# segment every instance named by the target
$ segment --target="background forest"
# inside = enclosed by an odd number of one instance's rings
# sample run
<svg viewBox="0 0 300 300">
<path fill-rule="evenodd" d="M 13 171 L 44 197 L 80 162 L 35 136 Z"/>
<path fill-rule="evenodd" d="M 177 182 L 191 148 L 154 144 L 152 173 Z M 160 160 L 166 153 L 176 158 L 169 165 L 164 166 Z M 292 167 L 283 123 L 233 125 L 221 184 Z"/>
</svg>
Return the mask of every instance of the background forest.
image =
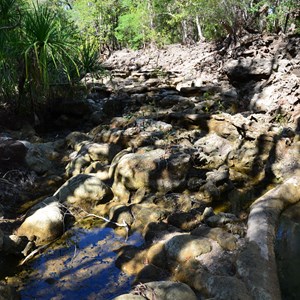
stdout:
<svg viewBox="0 0 300 300">
<path fill-rule="evenodd" d="M 48 104 L 53 88 L 65 84 L 75 87 L 88 73 L 96 77 L 103 73 L 99 59 L 102 54 L 107 55 L 115 50 L 123 48 L 161 47 L 166 44 L 179 43 L 189 44 L 209 40 L 225 41 L 227 47 L 236 44 L 242 35 L 261 32 L 272 33 L 287 32 L 290 28 L 299 33 L 299 9 L 297 0 L 280 0 L 266 1 L 244 0 L 235 1 L 231 0 L 124 0 L 82 0 L 52 1 L 0 0 L 0 97 L 2 106 L 8 105 L 20 113 L 32 116 Z"/>
</svg>

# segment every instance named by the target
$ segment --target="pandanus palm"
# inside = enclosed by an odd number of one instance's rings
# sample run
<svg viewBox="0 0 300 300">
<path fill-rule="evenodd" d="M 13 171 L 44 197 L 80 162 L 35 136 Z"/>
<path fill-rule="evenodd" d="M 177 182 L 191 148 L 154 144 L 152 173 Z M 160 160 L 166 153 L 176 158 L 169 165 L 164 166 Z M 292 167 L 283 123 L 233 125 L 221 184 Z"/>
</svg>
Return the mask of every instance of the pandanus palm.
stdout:
<svg viewBox="0 0 300 300">
<path fill-rule="evenodd" d="M 49 83 L 49 72 L 59 68 L 66 70 L 70 63 L 77 67 L 73 58 L 76 51 L 76 38 L 71 24 L 59 17 L 56 12 L 43 5 L 34 6 L 32 10 L 27 11 L 24 18 L 24 23 L 22 33 L 23 38 L 21 44 L 23 51 L 25 65 L 26 77 L 30 84 L 31 80 L 34 85 L 47 90 Z"/>
</svg>

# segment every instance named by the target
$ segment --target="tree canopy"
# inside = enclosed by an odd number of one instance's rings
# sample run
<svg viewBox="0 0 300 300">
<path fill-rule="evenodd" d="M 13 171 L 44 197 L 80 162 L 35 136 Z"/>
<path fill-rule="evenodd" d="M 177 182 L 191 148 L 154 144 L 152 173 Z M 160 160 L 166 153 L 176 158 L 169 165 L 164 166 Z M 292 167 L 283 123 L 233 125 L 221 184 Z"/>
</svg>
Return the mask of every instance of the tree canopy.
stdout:
<svg viewBox="0 0 300 300">
<path fill-rule="evenodd" d="M 286 32 L 291 29 L 299 33 L 300 17 L 300 10 L 298 6 L 298 0 L 217 0 L 53 0 L 39 0 L 35 1 L 23 0 L 0 0 L 0 100 L 7 99 L 15 102 L 17 107 L 30 107 L 31 112 L 35 110 L 36 104 L 47 101 L 49 85 L 67 82 L 76 83 L 88 73 L 96 75 L 102 70 L 99 61 L 100 52 L 116 50 L 124 47 L 139 48 L 152 45 L 161 46 L 167 44 L 179 42 L 189 44 L 205 40 L 227 39 L 229 44 L 235 44 L 244 33 L 259 33 L 266 32 L 271 33 Z"/>
</svg>

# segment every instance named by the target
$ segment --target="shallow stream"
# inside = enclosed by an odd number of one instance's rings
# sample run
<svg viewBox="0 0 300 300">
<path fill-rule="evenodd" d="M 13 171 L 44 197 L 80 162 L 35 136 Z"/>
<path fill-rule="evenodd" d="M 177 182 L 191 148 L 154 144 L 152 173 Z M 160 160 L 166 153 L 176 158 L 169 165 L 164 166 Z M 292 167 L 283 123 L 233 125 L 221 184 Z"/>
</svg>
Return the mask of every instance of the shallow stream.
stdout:
<svg viewBox="0 0 300 300">
<path fill-rule="evenodd" d="M 143 243 L 142 237 L 138 232 L 131 235 L 125 243 L 125 237 L 117 236 L 112 228 L 100 228 L 86 229 L 78 227 L 74 227 L 63 235 L 63 237 L 54 243 L 46 250 L 34 259 L 28 262 L 21 272 L 13 277 L 9 278 L 9 282 L 18 287 L 22 300 L 26 300 L 41 299 L 46 300 L 51 299 L 56 300 L 69 299 L 74 299 L 78 300 L 83 299 L 111 299 L 130 290 L 131 286 L 132 278 L 120 271 L 115 265 L 116 254 L 114 251 L 125 245 L 133 245 L 138 246 Z"/>
</svg>

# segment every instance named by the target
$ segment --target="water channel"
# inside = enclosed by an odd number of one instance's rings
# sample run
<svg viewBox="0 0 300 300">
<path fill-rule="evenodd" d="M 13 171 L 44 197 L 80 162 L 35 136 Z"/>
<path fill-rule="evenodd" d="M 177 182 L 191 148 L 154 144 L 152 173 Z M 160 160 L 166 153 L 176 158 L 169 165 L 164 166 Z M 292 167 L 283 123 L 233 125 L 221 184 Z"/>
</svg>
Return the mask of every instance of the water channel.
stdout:
<svg viewBox="0 0 300 300">
<path fill-rule="evenodd" d="M 133 234 L 125 242 L 125 238 L 116 234 L 113 229 L 105 227 L 95 227 L 91 229 L 87 229 L 80 227 L 74 227 L 69 230 L 57 241 L 53 244 L 45 251 L 31 261 L 29 261 L 19 274 L 9 278 L 9 282 L 18 287 L 22 300 L 30 300 L 37 299 L 50 300 L 77 299 L 75 300 L 86 299 L 90 300 L 97 299 L 112 299 L 118 295 L 125 293 L 131 289 L 131 283 L 133 278 L 125 274 L 115 266 L 115 260 L 117 255 L 114 251 L 125 245 L 133 245 L 138 246 L 143 243 L 142 236 L 137 232 Z"/>
</svg>

